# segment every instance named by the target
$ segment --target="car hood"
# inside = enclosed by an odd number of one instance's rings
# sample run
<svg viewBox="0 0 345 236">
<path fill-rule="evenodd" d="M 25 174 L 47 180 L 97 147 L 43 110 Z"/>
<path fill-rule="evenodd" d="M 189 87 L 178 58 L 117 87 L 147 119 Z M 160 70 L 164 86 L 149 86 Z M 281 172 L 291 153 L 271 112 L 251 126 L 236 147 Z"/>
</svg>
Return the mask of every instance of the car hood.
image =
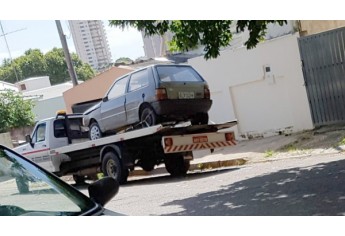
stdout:
<svg viewBox="0 0 345 236">
<path fill-rule="evenodd" d="M 100 108 L 101 102 L 98 103 L 86 110 L 83 114 L 83 115 L 87 115 L 94 111 L 95 110 Z"/>
</svg>

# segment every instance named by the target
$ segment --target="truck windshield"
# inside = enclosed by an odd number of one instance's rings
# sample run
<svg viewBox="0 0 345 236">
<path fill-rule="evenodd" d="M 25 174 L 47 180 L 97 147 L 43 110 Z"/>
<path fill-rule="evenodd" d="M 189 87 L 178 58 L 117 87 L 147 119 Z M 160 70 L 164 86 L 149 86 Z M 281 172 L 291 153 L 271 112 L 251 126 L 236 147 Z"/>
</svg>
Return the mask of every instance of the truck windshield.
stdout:
<svg viewBox="0 0 345 236">
<path fill-rule="evenodd" d="M 38 167 L 12 151 L 0 145 L 0 216 L 10 216 L 21 215 L 25 216 L 34 215 L 87 215 L 91 212 L 99 210 L 99 206 L 82 194 L 61 180 Z"/>
</svg>

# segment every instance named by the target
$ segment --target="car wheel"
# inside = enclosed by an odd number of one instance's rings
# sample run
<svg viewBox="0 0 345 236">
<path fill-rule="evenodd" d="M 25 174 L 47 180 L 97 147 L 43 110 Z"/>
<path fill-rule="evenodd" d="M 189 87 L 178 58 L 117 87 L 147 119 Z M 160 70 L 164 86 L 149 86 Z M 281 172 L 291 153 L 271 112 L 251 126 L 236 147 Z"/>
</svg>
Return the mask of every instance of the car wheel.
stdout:
<svg viewBox="0 0 345 236">
<path fill-rule="evenodd" d="M 191 121 L 192 125 L 199 125 L 208 124 L 209 118 L 208 113 L 198 113 Z"/>
<path fill-rule="evenodd" d="M 153 109 L 149 107 L 146 107 L 142 110 L 140 118 L 141 124 L 145 127 L 153 126 L 156 125 L 157 121 L 157 116 L 153 110 Z"/>
<path fill-rule="evenodd" d="M 90 140 L 94 140 L 98 139 L 102 137 L 102 133 L 97 122 L 94 122 L 90 125 L 89 130 L 89 138 Z"/>
</svg>

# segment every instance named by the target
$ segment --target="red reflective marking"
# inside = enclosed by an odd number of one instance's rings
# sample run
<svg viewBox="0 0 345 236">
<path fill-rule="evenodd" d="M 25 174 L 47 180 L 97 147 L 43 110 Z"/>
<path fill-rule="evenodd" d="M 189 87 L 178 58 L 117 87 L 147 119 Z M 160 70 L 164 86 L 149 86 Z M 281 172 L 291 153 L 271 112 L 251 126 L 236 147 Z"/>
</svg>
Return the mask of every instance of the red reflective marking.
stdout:
<svg viewBox="0 0 345 236">
<path fill-rule="evenodd" d="M 182 150 L 184 146 L 182 145 L 181 145 L 178 150 L 179 151 L 181 151 Z"/>
<path fill-rule="evenodd" d="M 175 152 L 177 150 L 178 146 L 175 146 L 173 150 Z"/>
<path fill-rule="evenodd" d="M 184 151 L 186 151 L 188 149 L 189 145 L 185 145 Z"/>
<path fill-rule="evenodd" d="M 50 148 L 46 148 L 46 149 L 37 150 L 29 152 L 23 153 L 21 154 L 24 155 L 31 154 L 45 151 L 50 150 Z"/>
</svg>

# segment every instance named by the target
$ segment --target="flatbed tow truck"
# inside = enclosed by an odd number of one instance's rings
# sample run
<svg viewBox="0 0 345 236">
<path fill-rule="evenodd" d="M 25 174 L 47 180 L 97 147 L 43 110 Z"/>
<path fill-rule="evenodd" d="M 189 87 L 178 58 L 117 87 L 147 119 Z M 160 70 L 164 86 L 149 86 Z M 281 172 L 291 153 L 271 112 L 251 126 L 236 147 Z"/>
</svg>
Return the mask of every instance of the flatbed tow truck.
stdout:
<svg viewBox="0 0 345 236">
<path fill-rule="evenodd" d="M 110 176 L 118 180 L 122 184 L 126 182 L 129 174 L 137 165 L 146 171 L 151 171 L 158 165 L 164 162 L 167 172 L 174 176 L 185 175 L 190 167 L 190 162 L 193 158 L 193 151 L 198 150 L 222 148 L 236 145 L 233 132 L 222 132 L 222 130 L 236 125 L 238 121 L 233 121 L 219 124 L 176 126 L 169 126 L 157 125 L 133 130 L 108 136 L 95 140 L 88 140 L 87 131 L 83 131 L 81 115 L 74 115 L 58 114 L 57 116 L 40 121 L 36 124 L 32 134 L 26 136 L 27 143 L 15 148 L 14 150 L 58 176 L 72 175 L 76 183 L 81 183 L 88 179 L 95 179 L 98 173 L 102 173 L 106 176 Z"/>
</svg>

